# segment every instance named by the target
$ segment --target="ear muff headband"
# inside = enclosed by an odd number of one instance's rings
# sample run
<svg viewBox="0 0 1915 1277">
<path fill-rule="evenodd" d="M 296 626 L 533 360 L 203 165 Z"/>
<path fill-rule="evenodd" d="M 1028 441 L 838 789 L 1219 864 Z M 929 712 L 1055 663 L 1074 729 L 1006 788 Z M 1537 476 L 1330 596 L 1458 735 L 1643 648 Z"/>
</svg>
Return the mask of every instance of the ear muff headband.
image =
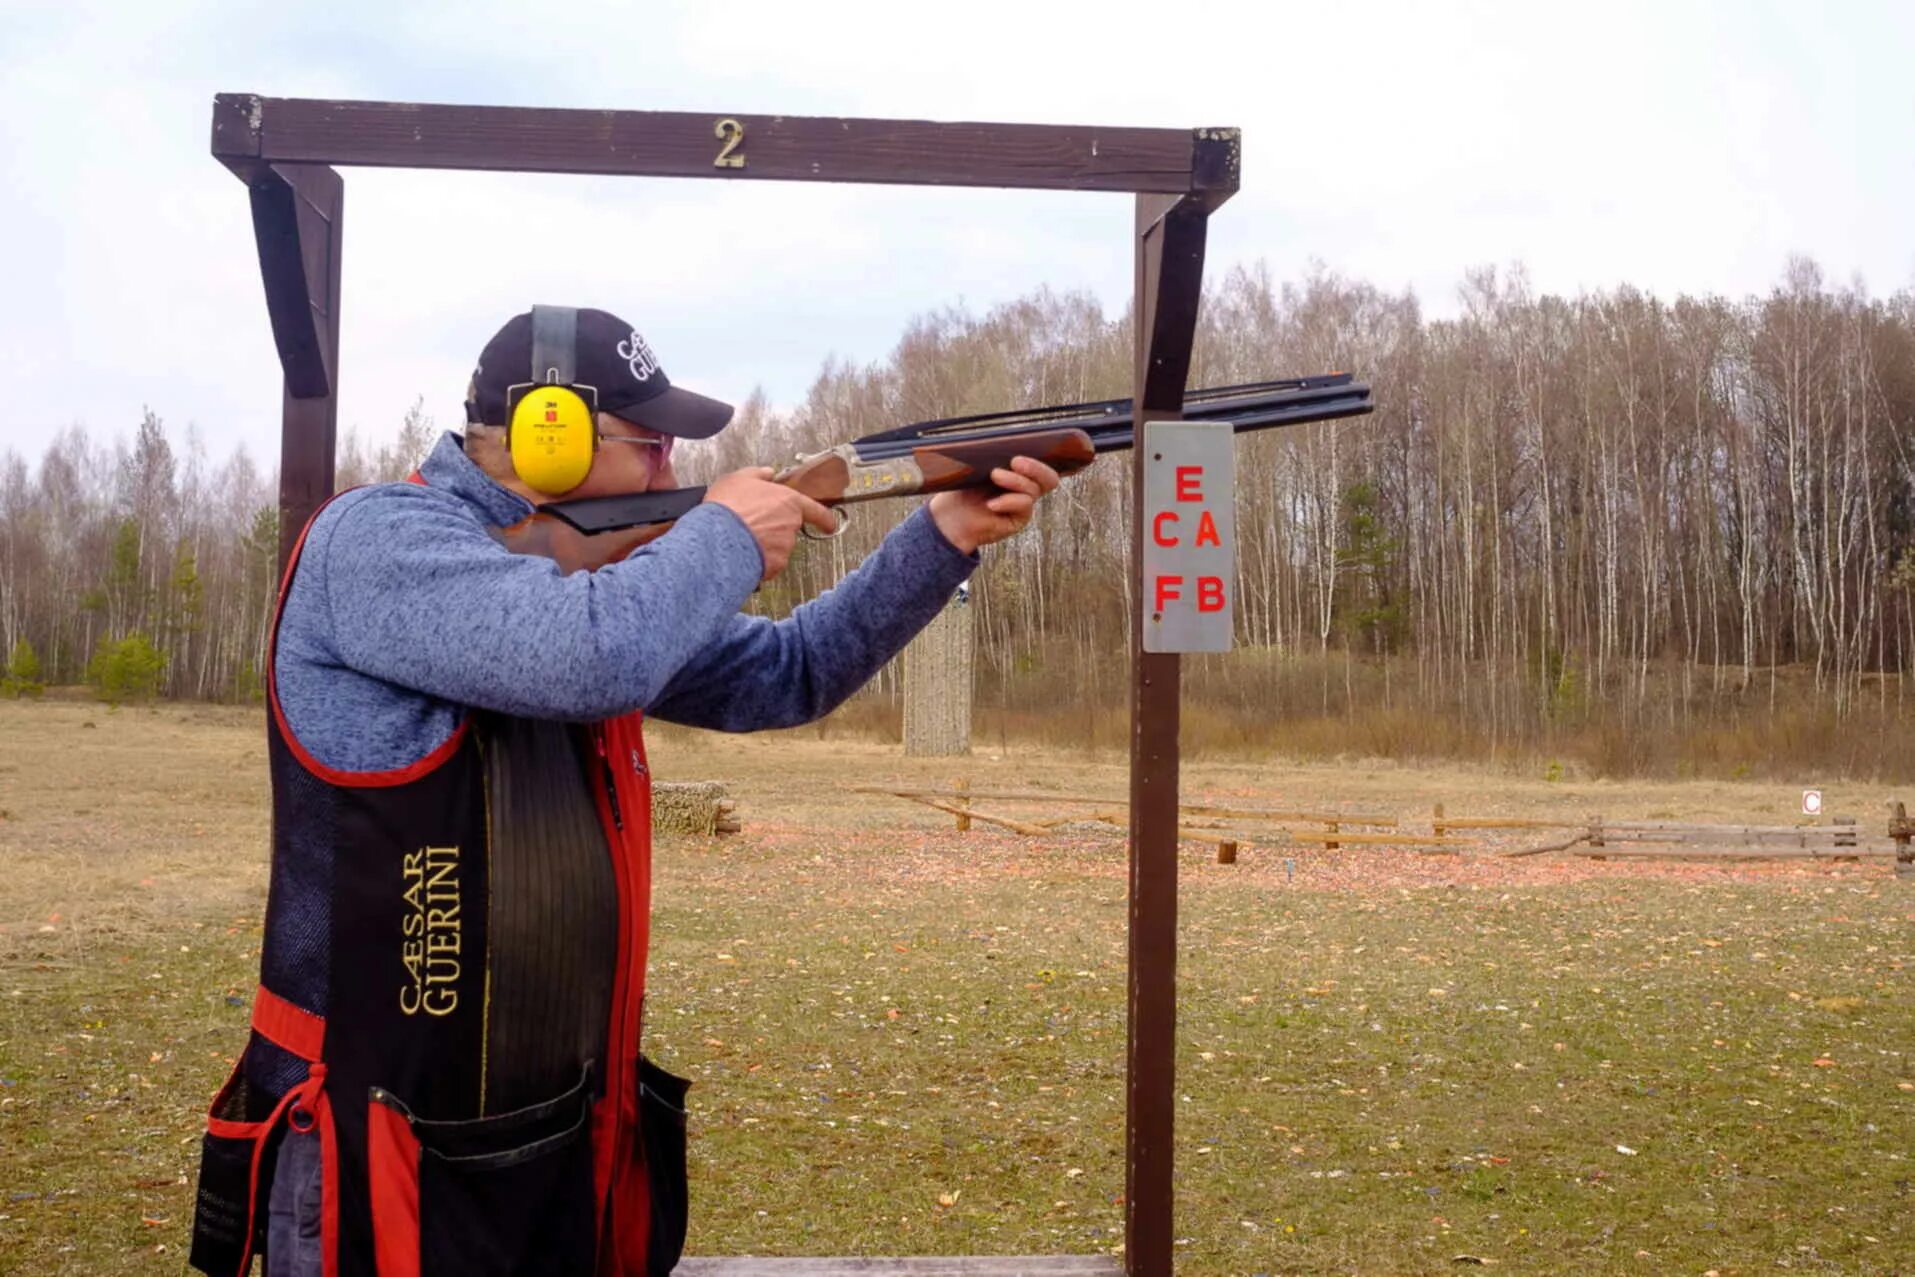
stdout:
<svg viewBox="0 0 1915 1277">
<path fill-rule="evenodd" d="M 517 474 L 524 483 L 547 496 L 559 496 L 581 484 L 590 470 L 597 444 L 596 388 L 575 385 L 577 358 L 577 309 L 534 305 L 532 312 L 531 382 L 508 387 L 507 445 Z"/>
</svg>

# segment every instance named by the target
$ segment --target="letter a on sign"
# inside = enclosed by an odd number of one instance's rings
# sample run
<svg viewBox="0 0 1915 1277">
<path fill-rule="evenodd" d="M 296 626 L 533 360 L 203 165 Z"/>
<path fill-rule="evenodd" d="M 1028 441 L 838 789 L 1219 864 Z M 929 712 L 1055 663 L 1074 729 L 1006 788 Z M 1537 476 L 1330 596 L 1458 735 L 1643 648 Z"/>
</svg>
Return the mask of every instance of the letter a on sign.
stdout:
<svg viewBox="0 0 1915 1277">
<path fill-rule="evenodd" d="M 1228 424 L 1173 422 L 1146 423 L 1141 444 L 1145 456 L 1144 515 L 1146 531 L 1143 559 L 1143 643 L 1147 652 L 1219 652 L 1231 648 L 1236 585 L 1234 525 L 1234 433 Z"/>
</svg>

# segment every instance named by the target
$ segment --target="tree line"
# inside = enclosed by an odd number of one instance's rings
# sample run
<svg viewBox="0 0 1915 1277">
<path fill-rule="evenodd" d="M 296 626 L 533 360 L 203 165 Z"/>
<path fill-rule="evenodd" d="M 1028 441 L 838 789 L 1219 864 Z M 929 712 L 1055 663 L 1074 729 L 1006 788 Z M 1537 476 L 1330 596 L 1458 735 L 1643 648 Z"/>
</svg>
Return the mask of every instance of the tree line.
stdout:
<svg viewBox="0 0 1915 1277">
<path fill-rule="evenodd" d="M 1237 459 L 1238 652 L 1189 662 L 1190 714 L 1229 740 L 1278 745 L 1308 719 L 1387 750 L 1408 725 L 1473 750 L 1537 749 L 1594 730 L 1624 768 L 1655 741 L 1813 720 L 1822 739 L 1907 730 L 1906 683 L 1915 670 L 1915 292 L 1876 299 L 1798 259 L 1765 296 L 1660 298 L 1628 286 L 1570 297 L 1536 293 L 1520 270 L 1472 272 L 1451 317 L 1425 318 L 1417 299 L 1324 271 L 1279 283 L 1262 266 L 1232 270 L 1206 292 L 1191 375 L 1196 387 L 1343 369 L 1371 383 L 1378 407 L 1371 417 L 1241 437 Z M 164 655 L 163 690 L 184 697 L 256 696 L 273 582 L 274 474 L 239 451 L 217 465 L 149 412 L 128 441 L 99 441 L 77 425 L 59 433 L 36 463 L 11 451 L 0 464 L 0 651 L 29 644 L 47 681 L 79 681 L 100 645 L 141 633 Z M 755 392 L 725 435 L 681 450 L 685 481 L 818 448 L 905 421 L 1129 394 L 1130 324 L 1085 295 L 1039 291 L 981 315 L 950 308 L 918 317 L 886 358 L 866 366 L 828 359 L 802 403 L 780 411 Z M 1126 464 L 1107 458 L 1045 505 L 1033 531 L 990 552 L 974 591 L 980 705 L 1064 723 L 1072 740 L 1122 714 L 1130 507 Z M 753 605 L 777 613 L 828 586 L 866 554 L 904 507 L 863 506 L 842 539 L 807 547 Z M 340 484 L 401 477 L 436 434 L 418 403 L 389 444 L 344 443 Z M 880 702 L 897 689 L 890 670 L 871 693 Z"/>
</svg>

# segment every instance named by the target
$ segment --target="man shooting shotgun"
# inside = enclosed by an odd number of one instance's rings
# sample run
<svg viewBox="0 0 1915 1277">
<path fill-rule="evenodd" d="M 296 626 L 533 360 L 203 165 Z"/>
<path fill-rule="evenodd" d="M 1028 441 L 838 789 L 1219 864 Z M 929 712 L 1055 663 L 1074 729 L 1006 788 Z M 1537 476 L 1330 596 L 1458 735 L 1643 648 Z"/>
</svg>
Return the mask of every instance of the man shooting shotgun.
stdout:
<svg viewBox="0 0 1915 1277">
<path fill-rule="evenodd" d="M 559 496 L 579 501 L 674 487 L 673 445 L 723 430 L 732 408 L 673 386 L 637 329 L 603 311 L 540 307 L 511 319 L 483 349 L 467 395 L 467 433 L 443 437 L 412 480 L 342 493 L 312 517 L 290 559 L 274 625 L 268 681 L 274 852 L 252 1035 L 214 1103 L 203 1152 L 191 1262 L 205 1273 L 242 1274 L 262 1249 L 268 1274 L 665 1274 L 678 1258 L 685 1231 L 683 1084 L 640 1057 L 651 867 L 649 778 L 641 729 L 646 716 L 733 732 L 792 725 L 821 717 L 860 687 L 937 613 L 978 564 L 977 550 L 1021 530 L 1058 473 L 1014 448 L 997 451 L 975 485 L 937 494 L 837 586 L 779 623 L 740 612 L 752 591 L 784 569 L 801 526 L 830 532 L 837 516 L 765 467 L 728 473 L 676 513 L 673 527 L 586 534 L 537 509 Z"/>
<path fill-rule="evenodd" d="M 443 437 L 410 482 L 355 489 L 328 502 L 302 532 L 281 587 L 267 671 L 274 855 L 251 1036 L 212 1110 L 203 1153 L 191 1263 L 209 1274 L 242 1274 L 262 1249 L 269 1277 L 389 1274 L 666 1274 L 677 1260 L 687 1227 L 682 1083 L 640 1056 L 652 862 L 645 716 L 732 732 L 789 726 L 821 717 L 861 686 L 937 613 L 978 564 L 977 550 L 1020 531 L 1060 475 L 1131 441 L 1128 404 L 1116 402 L 903 427 L 808 458 L 789 470 L 741 469 L 704 488 L 677 488 L 671 461 L 676 440 L 710 438 L 730 422 L 730 407 L 672 386 L 638 331 L 604 311 L 538 307 L 509 321 L 484 348 L 467 393 L 467 433 Z M 740 613 L 752 590 L 784 569 L 801 528 L 835 533 L 840 503 L 912 492 L 935 493 L 837 586 L 778 623 Z M 1367 391 L 1342 377 L 1198 393 L 1186 412 L 1253 428 L 1368 411 Z"/>
</svg>

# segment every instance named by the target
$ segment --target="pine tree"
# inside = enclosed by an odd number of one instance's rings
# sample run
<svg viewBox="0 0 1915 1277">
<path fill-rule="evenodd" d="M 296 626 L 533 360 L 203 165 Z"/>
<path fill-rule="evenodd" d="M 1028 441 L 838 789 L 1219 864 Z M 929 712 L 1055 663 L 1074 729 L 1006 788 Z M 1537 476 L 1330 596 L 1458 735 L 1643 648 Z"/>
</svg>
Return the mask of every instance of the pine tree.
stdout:
<svg viewBox="0 0 1915 1277">
<path fill-rule="evenodd" d="M 100 699 L 115 707 L 123 703 L 149 700 L 158 694 L 166 662 L 166 655 L 155 647 L 145 634 L 135 632 L 122 639 L 101 645 L 88 667 L 88 679 L 95 687 Z"/>
</svg>

